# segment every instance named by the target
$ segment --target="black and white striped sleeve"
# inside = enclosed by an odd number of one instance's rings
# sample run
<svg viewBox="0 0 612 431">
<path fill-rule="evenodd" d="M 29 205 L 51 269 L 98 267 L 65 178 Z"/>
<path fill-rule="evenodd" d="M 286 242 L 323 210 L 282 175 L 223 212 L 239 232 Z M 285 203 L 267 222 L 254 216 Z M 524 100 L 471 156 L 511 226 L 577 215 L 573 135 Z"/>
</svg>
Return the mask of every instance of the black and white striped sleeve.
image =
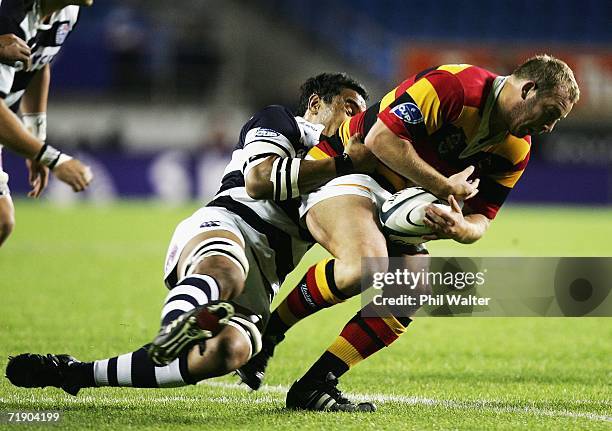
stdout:
<svg viewBox="0 0 612 431">
<path fill-rule="evenodd" d="M 244 141 L 245 162 L 243 166 L 243 174 L 246 176 L 251 169 L 261 163 L 269 156 L 276 156 L 291 159 L 296 157 L 296 146 L 299 145 L 301 133 L 295 119 L 289 110 L 280 106 L 270 106 L 256 114 L 251 121 L 251 127 L 247 132 Z"/>
</svg>

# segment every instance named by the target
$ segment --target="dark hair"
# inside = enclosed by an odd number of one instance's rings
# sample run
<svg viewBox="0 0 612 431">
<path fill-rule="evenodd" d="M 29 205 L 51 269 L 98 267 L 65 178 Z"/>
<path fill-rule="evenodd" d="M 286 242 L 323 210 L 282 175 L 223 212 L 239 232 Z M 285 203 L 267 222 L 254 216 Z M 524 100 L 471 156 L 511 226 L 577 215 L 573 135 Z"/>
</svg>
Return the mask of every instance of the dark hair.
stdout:
<svg viewBox="0 0 612 431">
<path fill-rule="evenodd" d="M 300 88 L 300 97 L 297 109 L 298 115 L 304 115 L 308 108 L 308 103 L 309 99 L 312 94 L 317 94 L 321 99 L 327 103 L 331 102 L 334 96 L 338 95 L 344 88 L 348 88 L 354 90 L 366 100 L 368 99 L 368 94 L 365 88 L 356 80 L 344 73 L 323 73 L 308 79 Z"/>
<path fill-rule="evenodd" d="M 539 91 L 545 93 L 555 91 L 560 91 L 565 92 L 571 103 L 575 103 L 579 98 L 580 92 L 573 73 L 570 67 L 563 61 L 552 56 L 544 54 L 540 54 L 530 58 L 514 70 L 513 74 L 517 77 L 534 81 L 537 86 Z"/>
</svg>

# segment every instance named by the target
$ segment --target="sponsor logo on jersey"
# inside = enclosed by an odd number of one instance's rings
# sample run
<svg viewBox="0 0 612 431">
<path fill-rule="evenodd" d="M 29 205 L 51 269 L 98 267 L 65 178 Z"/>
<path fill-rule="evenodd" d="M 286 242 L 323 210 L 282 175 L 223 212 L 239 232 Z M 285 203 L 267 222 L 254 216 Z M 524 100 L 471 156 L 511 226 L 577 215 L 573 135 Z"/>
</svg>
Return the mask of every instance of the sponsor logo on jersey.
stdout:
<svg viewBox="0 0 612 431">
<path fill-rule="evenodd" d="M 56 45 L 62 45 L 64 42 L 70 31 L 70 27 L 68 23 L 61 23 L 58 27 L 56 32 L 55 41 Z"/>
<path fill-rule="evenodd" d="M 202 228 L 218 227 L 222 224 L 218 221 L 208 221 L 203 223 L 199 226 Z"/>
<path fill-rule="evenodd" d="M 402 120 L 404 123 L 413 125 L 420 123 L 424 121 L 423 116 L 420 110 L 416 104 L 409 102 L 398 105 L 391 109 L 391 113 L 392 113 Z"/>
<path fill-rule="evenodd" d="M 277 137 L 281 134 L 271 129 L 265 128 L 259 128 L 255 134 L 256 137 L 267 137 L 271 138 L 272 137 Z"/>
</svg>

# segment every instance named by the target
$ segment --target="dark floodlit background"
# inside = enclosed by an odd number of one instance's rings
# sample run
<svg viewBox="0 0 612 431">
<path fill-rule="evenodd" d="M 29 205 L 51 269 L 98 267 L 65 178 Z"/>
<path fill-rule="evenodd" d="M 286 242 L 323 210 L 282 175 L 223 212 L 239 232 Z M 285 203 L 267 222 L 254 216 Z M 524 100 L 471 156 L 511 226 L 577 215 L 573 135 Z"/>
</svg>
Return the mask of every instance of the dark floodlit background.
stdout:
<svg viewBox="0 0 612 431">
<path fill-rule="evenodd" d="M 213 194 L 242 124 L 253 113 L 271 102 L 295 107 L 298 86 L 309 76 L 324 71 L 345 71 L 365 82 L 374 101 L 409 75 L 436 64 L 456 62 L 482 65 L 500 74 L 508 74 L 521 60 L 538 53 L 551 53 L 573 66 L 583 95 L 569 118 L 562 121 L 552 135 L 535 137 L 531 164 L 511 198 L 512 202 L 599 204 L 612 204 L 612 7 L 607 0 L 475 1 L 444 0 L 428 2 L 344 0 L 337 1 L 305 0 L 183 0 L 171 2 L 156 0 L 100 0 L 91 8 L 82 10 L 80 22 L 53 67 L 48 133 L 49 142 L 88 161 L 96 172 L 96 181 L 85 195 L 75 195 L 55 180 L 46 194 L 48 199 L 67 202 L 77 199 L 105 201 L 128 197 L 156 197 L 178 203 L 194 199 L 204 200 Z M 23 161 L 5 152 L 5 168 L 10 174 L 14 196 L 28 191 Z"/>
</svg>

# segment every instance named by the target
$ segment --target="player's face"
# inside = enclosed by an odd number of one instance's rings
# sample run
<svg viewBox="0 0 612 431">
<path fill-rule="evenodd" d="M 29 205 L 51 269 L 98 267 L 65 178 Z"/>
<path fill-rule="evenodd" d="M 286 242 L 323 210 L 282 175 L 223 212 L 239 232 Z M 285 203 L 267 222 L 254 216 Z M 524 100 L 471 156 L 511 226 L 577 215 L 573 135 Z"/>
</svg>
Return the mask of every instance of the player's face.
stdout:
<svg viewBox="0 0 612 431">
<path fill-rule="evenodd" d="M 561 118 L 565 118 L 569 113 L 573 106 L 563 95 L 556 93 L 549 93 L 540 95 L 533 91 L 526 98 L 522 100 L 513 107 L 510 114 L 510 132 L 517 137 L 522 137 L 535 134 L 550 133 Z"/>
<path fill-rule="evenodd" d="M 362 96 L 354 90 L 345 88 L 339 94 L 333 97 L 329 104 L 321 100 L 320 118 L 320 122 L 325 125 L 327 130 L 336 131 L 344 121 L 366 109 L 366 103 Z"/>
</svg>

